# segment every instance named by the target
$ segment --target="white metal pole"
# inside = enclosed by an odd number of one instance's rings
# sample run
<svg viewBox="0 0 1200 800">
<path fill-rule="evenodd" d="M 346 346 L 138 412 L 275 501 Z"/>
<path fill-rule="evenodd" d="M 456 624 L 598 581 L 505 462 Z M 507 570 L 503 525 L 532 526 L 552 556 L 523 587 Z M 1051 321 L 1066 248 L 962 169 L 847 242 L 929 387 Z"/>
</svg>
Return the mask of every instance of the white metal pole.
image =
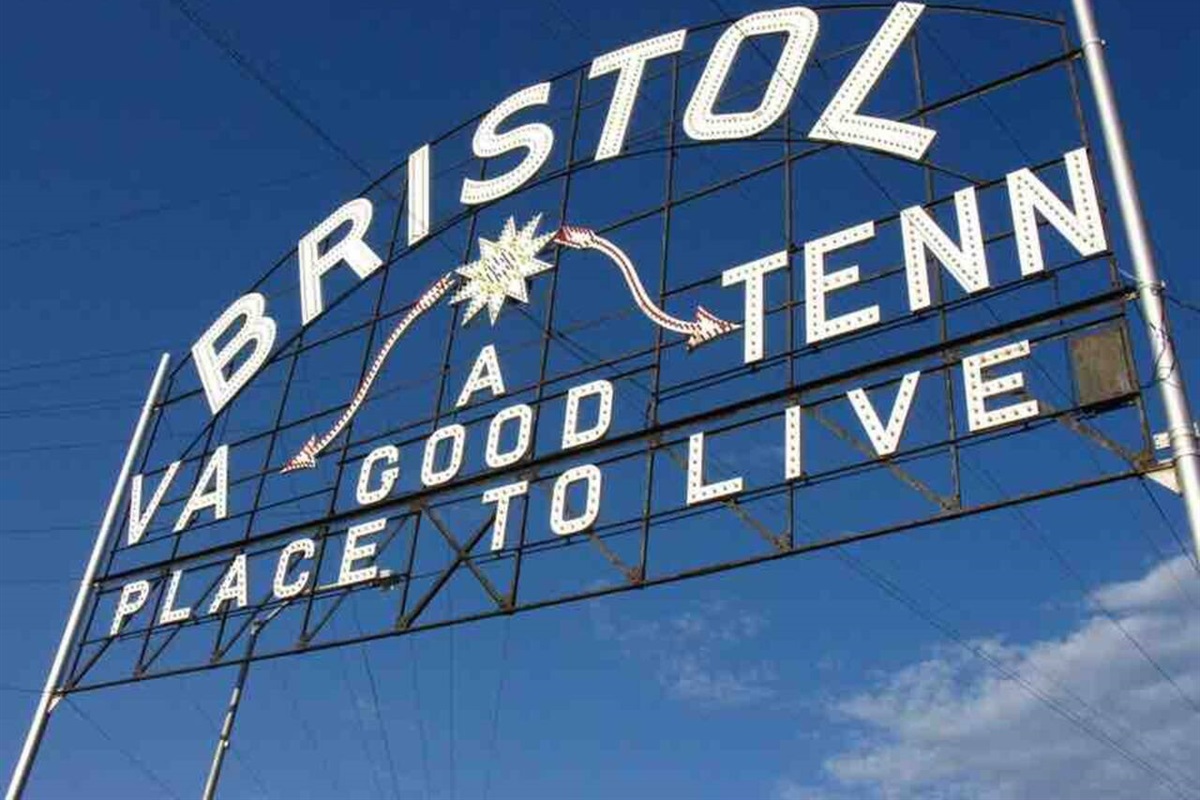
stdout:
<svg viewBox="0 0 1200 800">
<path fill-rule="evenodd" d="M 1176 475 L 1184 502 L 1195 554 L 1200 558 L 1200 453 L 1184 382 L 1171 338 L 1162 294 L 1163 290 L 1147 230 L 1122 126 L 1104 55 L 1104 42 L 1098 35 L 1090 0 L 1072 0 L 1086 65 L 1092 86 L 1116 189 L 1119 208 L 1135 271 L 1139 304 L 1145 320 L 1155 369 L 1155 376 L 1163 402 Z"/>
<path fill-rule="evenodd" d="M 263 618 L 252 620 L 249 628 L 244 659 L 240 665 L 218 738 L 213 757 L 202 794 L 202 800 L 215 800 L 218 785 L 226 752 L 230 746 L 233 728 L 244 693 L 250 665 L 259 636 L 264 628 L 288 605 L 286 603 L 278 606 Z"/>
<path fill-rule="evenodd" d="M 56 691 L 93 588 L 93 582 L 107 548 L 110 537 L 134 463 L 139 455 L 150 418 L 161 393 L 169 361 L 169 354 L 165 353 L 161 356 L 129 445 L 68 618 L 21 752 L 13 772 L 6 794 L 7 800 L 17 800 L 22 796 L 38 749 L 41 743 L 50 714 L 56 702 Z"/>
</svg>

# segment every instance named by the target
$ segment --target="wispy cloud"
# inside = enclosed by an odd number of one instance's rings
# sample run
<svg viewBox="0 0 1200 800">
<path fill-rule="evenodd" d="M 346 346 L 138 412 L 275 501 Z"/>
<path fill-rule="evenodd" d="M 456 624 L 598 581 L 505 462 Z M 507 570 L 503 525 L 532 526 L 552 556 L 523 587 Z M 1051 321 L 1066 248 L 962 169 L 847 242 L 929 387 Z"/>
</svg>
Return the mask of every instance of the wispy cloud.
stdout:
<svg viewBox="0 0 1200 800">
<path fill-rule="evenodd" d="M 1138 580 L 1101 586 L 1091 594 L 1086 612 L 1067 635 L 1018 645 L 996 638 L 971 643 L 1063 707 L 1093 732 L 1091 736 L 1056 714 L 1024 688 L 960 648 L 939 648 L 928 658 L 887 675 L 866 691 L 831 703 L 830 716 L 850 726 L 851 745 L 825 759 L 823 780 L 802 782 L 783 777 L 776 787 L 776 800 L 831 800 L 841 797 L 938 800 L 1016 800 L 1024 798 L 1132 798 L 1200 797 L 1200 775 L 1195 752 L 1200 715 L 1179 693 L 1200 701 L 1200 610 L 1181 582 L 1197 580 L 1182 558 L 1160 564 Z M 1114 615 L 1176 682 L 1176 687 L 1161 676 L 1100 611 L 1101 605 Z M 1106 738 L 1174 783 L 1174 790 L 1096 738 Z"/>
<path fill-rule="evenodd" d="M 738 656 L 739 647 L 759 636 L 768 624 L 762 615 L 740 608 L 725 600 L 711 600 L 693 604 L 681 613 L 659 620 L 640 620 L 614 617 L 608 604 L 591 605 L 596 635 L 603 640 L 615 643 L 626 658 L 649 665 L 661 686 L 674 698 L 708 708 L 744 707 L 771 700 L 779 695 L 779 674 L 770 661 L 747 662 Z"/>
</svg>

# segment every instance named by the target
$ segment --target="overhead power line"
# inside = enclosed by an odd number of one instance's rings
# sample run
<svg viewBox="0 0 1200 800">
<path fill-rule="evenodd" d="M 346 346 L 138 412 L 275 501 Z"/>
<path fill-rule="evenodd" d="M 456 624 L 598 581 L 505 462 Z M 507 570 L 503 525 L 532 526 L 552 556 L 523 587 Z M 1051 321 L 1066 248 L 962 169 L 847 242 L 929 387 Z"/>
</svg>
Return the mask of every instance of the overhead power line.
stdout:
<svg viewBox="0 0 1200 800">
<path fill-rule="evenodd" d="M 18 418 L 34 416 L 57 416 L 74 413 L 90 413 L 98 411 L 115 410 L 140 407 L 142 401 L 134 398 L 114 398 L 110 400 L 93 400 L 77 403 L 45 404 L 12 408 L 5 408 L 0 405 L 0 419 Z"/>
<path fill-rule="evenodd" d="M 67 238 L 185 209 L 201 206 L 211 202 L 237 196 L 248 192 L 285 185 L 313 176 L 329 169 L 329 167 L 309 169 L 257 183 L 240 186 L 207 196 L 175 200 L 128 210 L 112 216 L 97 219 L 58 229 L 31 234 L 0 242 L 0 250 L 14 249 L 43 242 Z"/>
<path fill-rule="evenodd" d="M 391 785 L 394 797 L 399 800 L 400 792 L 396 767 L 392 752 L 388 731 L 383 718 L 374 671 L 367 653 L 367 645 L 359 645 L 359 649 L 367 679 L 371 702 L 376 722 L 379 727 Z M 354 623 L 360 635 L 364 635 L 356 606 L 351 605 L 351 609 Z"/>
<path fill-rule="evenodd" d="M 81 579 L 81 576 L 67 576 L 59 578 L 0 578 L 0 586 L 21 586 L 44 585 L 78 584 Z"/>
<path fill-rule="evenodd" d="M 144 366 L 130 366 L 111 369 L 103 369 L 95 371 L 73 373 L 63 376 L 40 378 L 0 384 L 0 392 L 15 391 L 26 389 L 40 389 L 85 381 L 93 381 L 97 379 L 109 378 L 136 372 L 145 372 Z"/>
<path fill-rule="evenodd" d="M 257 83 L 294 117 L 319 138 L 329 148 L 370 181 L 374 177 L 369 170 L 331 136 L 281 90 L 277 85 L 258 69 L 224 36 L 212 25 L 202 17 L 184 0 L 168 0 L 200 33 L 234 62 L 242 73 Z"/>
<path fill-rule="evenodd" d="M 72 532 L 89 531 L 95 529 L 95 525 L 71 524 L 64 524 L 60 525 L 50 525 L 34 527 L 24 527 L 12 528 L 6 527 L 0 528 L 0 535 L 17 534 L 37 534 L 49 532 Z"/>
<path fill-rule="evenodd" d="M 63 698 L 66 704 L 72 708 L 74 712 L 90 725 L 111 747 L 123 755 L 145 778 L 160 788 L 167 796 L 176 800 L 180 800 L 179 795 L 158 775 L 151 768 L 111 735 L 92 717 L 88 714 L 68 696 Z"/>
<path fill-rule="evenodd" d="M 96 361 L 108 360 L 152 353 L 162 353 L 163 347 L 146 347 L 132 350 L 89 354 L 60 359 L 29 363 L 0 367 L 0 374 L 5 374 L 22 371 L 43 369 Z"/>
<path fill-rule="evenodd" d="M 0 448 L 0 456 L 23 455 L 44 452 L 51 452 L 103 448 L 126 444 L 126 440 L 109 440 L 105 441 L 81 442 L 70 442 L 10 448 Z"/>
<path fill-rule="evenodd" d="M 1173 293 L 1165 291 L 1163 293 L 1167 300 L 1181 308 L 1200 315 L 1200 306 L 1179 298 Z"/>
<path fill-rule="evenodd" d="M 982 648 L 970 641 L 953 625 L 939 618 L 903 589 L 860 559 L 841 549 L 830 551 L 852 570 L 875 585 L 966 651 L 985 663 L 1005 678 L 1012 681 L 1025 692 L 1099 743 L 1107 746 L 1168 788 L 1177 796 L 1185 799 L 1189 796 L 1177 780 L 1157 766 L 1126 748 L 1122 743 L 1033 684 Z"/>
<path fill-rule="evenodd" d="M 263 797 L 270 797 L 271 793 L 252 761 L 243 757 L 238 749 L 231 744 L 229 750 L 233 757 L 251 778 L 258 788 Z M 215 720 L 208 713 L 192 695 L 188 694 L 188 698 L 198 714 L 211 729 L 219 734 L 221 725 Z"/>
</svg>

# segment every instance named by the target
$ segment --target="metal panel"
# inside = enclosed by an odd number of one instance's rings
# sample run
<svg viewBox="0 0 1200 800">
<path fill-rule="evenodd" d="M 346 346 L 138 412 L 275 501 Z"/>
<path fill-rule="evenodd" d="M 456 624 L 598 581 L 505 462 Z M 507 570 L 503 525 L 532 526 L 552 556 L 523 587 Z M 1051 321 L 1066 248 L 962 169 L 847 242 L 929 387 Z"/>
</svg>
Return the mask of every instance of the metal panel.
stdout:
<svg viewBox="0 0 1200 800">
<path fill-rule="evenodd" d="M 1092 406 L 1126 398 L 1137 391 L 1136 375 L 1129 360 L 1129 348 L 1124 325 L 1113 325 L 1096 331 L 1089 331 L 1071 338 L 1069 346 L 1078 402 L 1083 406 Z"/>
</svg>

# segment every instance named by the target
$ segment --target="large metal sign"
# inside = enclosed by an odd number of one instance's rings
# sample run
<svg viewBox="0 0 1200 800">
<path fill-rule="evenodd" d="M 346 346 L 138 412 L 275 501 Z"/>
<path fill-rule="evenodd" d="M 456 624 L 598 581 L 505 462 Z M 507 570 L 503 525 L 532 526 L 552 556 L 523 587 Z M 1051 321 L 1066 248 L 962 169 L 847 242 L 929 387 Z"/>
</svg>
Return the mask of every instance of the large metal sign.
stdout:
<svg viewBox="0 0 1200 800">
<path fill-rule="evenodd" d="M 138 464 L 57 691 L 71 692 L 383 637 L 655 585 L 1047 498 L 1139 474 L 1155 456 L 1125 324 L 1131 293 L 1116 267 L 1076 91 L 1075 50 L 1059 21 L 1024 15 L 901 3 L 778 9 L 646 39 L 504 98 L 490 111 L 413 150 L 404 162 L 297 236 L 297 246 L 219 313 L 167 378 Z"/>
</svg>

